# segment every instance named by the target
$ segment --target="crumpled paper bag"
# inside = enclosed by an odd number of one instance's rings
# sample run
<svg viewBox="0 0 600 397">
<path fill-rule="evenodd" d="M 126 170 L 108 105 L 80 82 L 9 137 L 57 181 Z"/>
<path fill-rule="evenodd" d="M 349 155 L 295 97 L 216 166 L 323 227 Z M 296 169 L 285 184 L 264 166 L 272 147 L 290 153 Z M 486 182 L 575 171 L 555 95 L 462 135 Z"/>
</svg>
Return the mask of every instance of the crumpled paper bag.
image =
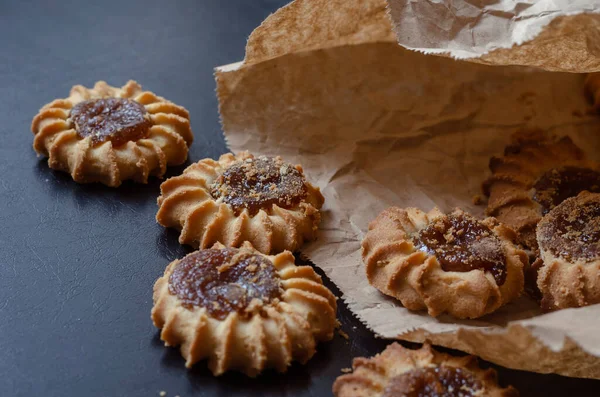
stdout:
<svg viewBox="0 0 600 397">
<path fill-rule="evenodd" d="M 502 65 L 522 65 L 535 66 L 548 70 L 574 72 L 589 72 L 600 71 L 600 2 L 589 0 L 529 0 L 525 1 L 505 0 L 480 0 L 474 1 L 462 0 L 446 1 L 424 0 L 389 0 L 389 9 L 398 41 L 402 46 L 429 54 L 437 54 L 489 64 Z"/>
<path fill-rule="evenodd" d="M 424 313 L 409 312 L 396 301 L 381 294 L 367 283 L 359 246 L 370 221 L 389 205 L 421 207 L 425 211 L 437 205 L 445 211 L 457 206 L 481 216 L 484 208 L 473 204 L 472 197 L 480 192 L 480 185 L 488 173 L 489 157 L 501 154 L 512 133 L 521 128 L 540 127 L 557 134 L 567 134 L 593 155 L 598 143 L 599 117 L 586 112 L 588 105 L 583 94 L 583 74 L 545 72 L 530 68 L 482 65 L 410 51 L 397 45 L 384 0 L 297 0 L 268 17 L 250 36 L 244 61 L 216 69 L 218 103 L 225 136 L 231 151 L 248 150 L 256 154 L 281 155 L 290 162 L 302 164 L 310 180 L 321 188 L 326 198 L 319 239 L 302 250 L 337 284 L 351 310 L 379 336 L 420 342 L 428 339 L 435 344 L 462 350 L 507 367 L 546 373 L 553 372 L 570 376 L 600 378 L 600 305 L 543 314 L 534 302 L 525 297 L 479 320 L 457 320 L 448 316 L 433 318 Z"/>
</svg>

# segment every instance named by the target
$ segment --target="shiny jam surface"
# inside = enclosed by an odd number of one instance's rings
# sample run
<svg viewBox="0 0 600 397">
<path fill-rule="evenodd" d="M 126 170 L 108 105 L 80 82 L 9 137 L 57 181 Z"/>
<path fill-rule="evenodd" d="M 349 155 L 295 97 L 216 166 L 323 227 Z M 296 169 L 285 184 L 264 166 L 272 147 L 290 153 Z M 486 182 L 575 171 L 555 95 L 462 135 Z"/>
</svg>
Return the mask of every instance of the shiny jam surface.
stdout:
<svg viewBox="0 0 600 397">
<path fill-rule="evenodd" d="M 441 365 L 436 367 L 418 368 L 401 374 L 390 379 L 383 393 L 382 397 L 471 397 L 484 387 L 481 383 L 469 370 Z"/>
<path fill-rule="evenodd" d="M 152 124 L 143 105 L 131 100 L 119 98 L 104 98 L 100 99 L 94 99 L 78 103 L 70 111 L 70 118 L 74 124 L 77 133 L 81 138 L 91 137 L 94 144 L 110 140 L 114 146 L 119 146 L 129 141 L 133 141 L 146 137 Z"/>
<path fill-rule="evenodd" d="M 587 190 L 591 192 L 600 193 L 600 172 L 586 168 L 572 167 L 564 167 L 559 169 L 553 169 L 545 173 L 535 182 L 533 199 L 540 204 L 544 215 L 556 206 L 568 198 L 576 196 L 582 191 Z"/>
<path fill-rule="evenodd" d="M 169 279 L 169 291 L 180 299 L 185 307 L 191 308 L 193 306 L 204 307 L 212 317 L 222 320 L 235 311 L 244 316 L 249 314 L 246 310 L 254 298 L 266 303 L 280 297 L 282 292 L 280 279 L 271 261 L 262 256 L 240 251 L 236 249 L 203 249 L 187 256 L 178 263 Z"/>
<path fill-rule="evenodd" d="M 215 200 L 222 197 L 224 202 L 230 205 L 238 215 L 246 208 L 252 216 L 262 209 L 269 210 L 274 205 L 284 208 L 290 208 L 301 202 L 307 195 L 304 177 L 294 166 L 284 162 L 279 158 L 261 157 L 239 161 L 233 164 L 223 172 L 211 187 L 211 193 Z"/>
<path fill-rule="evenodd" d="M 539 224 L 539 230 L 541 238 L 540 248 L 548 250 L 554 255 L 570 261 L 584 260 L 589 261 L 600 258 L 600 199 L 579 203 L 575 198 L 564 202 L 552 210 Z"/>
<path fill-rule="evenodd" d="M 493 234 L 489 227 L 472 217 L 465 214 L 450 214 L 450 215 L 433 220 L 428 226 L 413 237 L 413 242 L 417 248 L 431 255 L 435 255 L 443 270 L 445 271 L 466 272 L 477 269 L 481 269 L 492 274 L 497 284 L 502 286 L 506 279 L 506 269 L 505 258 L 499 238 Z"/>
</svg>

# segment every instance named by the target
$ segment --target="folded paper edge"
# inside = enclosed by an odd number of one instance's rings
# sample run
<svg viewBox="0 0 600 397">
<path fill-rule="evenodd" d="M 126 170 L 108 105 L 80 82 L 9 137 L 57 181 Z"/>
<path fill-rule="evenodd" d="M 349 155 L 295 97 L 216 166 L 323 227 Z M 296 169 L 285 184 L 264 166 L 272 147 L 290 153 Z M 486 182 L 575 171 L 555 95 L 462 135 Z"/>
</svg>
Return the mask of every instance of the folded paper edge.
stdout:
<svg viewBox="0 0 600 397">
<path fill-rule="evenodd" d="M 600 379 L 600 358 L 586 351 L 570 337 L 564 336 L 563 346 L 560 350 L 554 351 L 537 338 L 529 329 L 516 323 L 504 328 L 502 333 L 494 332 L 489 333 L 461 328 L 456 332 L 432 334 L 420 329 L 399 335 L 398 339 L 421 343 L 428 341 L 433 344 L 466 352 L 477 356 L 485 360 L 507 368 L 547 374 L 553 373 L 565 376 L 580 378 Z M 517 359 L 523 356 L 517 357 L 513 354 L 498 354 L 494 355 L 487 353 L 489 346 L 498 345 L 502 349 L 506 349 L 506 341 L 518 340 L 523 352 L 526 348 L 532 351 L 528 356 L 527 365 L 521 365 Z M 477 343 L 485 343 L 487 349 L 483 350 L 472 347 L 473 341 L 477 339 Z M 532 368 L 531 363 L 539 365 Z"/>
<path fill-rule="evenodd" d="M 474 330 L 460 327 L 457 331 L 448 332 L 432 333 L 422 328 L 416 328 L 402 332 L 394 338 L 382 336 L 374 330 L 360 313 L 352 307 L 358 303 L 343 294 L 341 298 L 355 317 L 368 329 L 378 337 L 389 340 L 402 340 L 417 343 L 429 343 L 475 355 L 485 360 L 507 368 L 547 374 L 554 373 L 565 376 L 583 378 L 600 379 L 600 357 L 588 352 L 567 335 L 563 335 L 563 342 L 558 350 L 554 350 L 537 337 L 530 329 L 519 324 L 510 324 L 505 327 L 491 328 L 487 330 Z M 490 345 L 500 346 L 500 350 L 505 348 L 507 341 L 517 341 L 522 348 L 516 351 L 522 352 L 525 348 L 532 351 L 528 356 L 536 358 L 526 360 L 529 365 L 520 365 L 514 358 L 513 354 L 508 355 L 503 358 L 503 354 L 486 354 Z M 563 362 L 570 362 L 584 363 L 586 364 L 575 368 L 558 368 L 552 365 Z M 483 350 L 472 344 L 477 342 L 477 346 L 487 346 Z M 541 365 L 532 368 L 531 363 L 538 363 Z M 565 360 L 564 354 L 568 354 L 571 359 Z"/>
<path fill-rule="evenodd" d="M 294 0 L 271 14 L 250 34 L 246 46 L 244 64 L 248 65 L 260 63 L 292 53 L 298 53 L 347 45 L 380 42 L 396 42 L 396 36 L 392 29 L 391 20 L 386 10 L 387 4 L 385 0 Z M 316 25 L 320 25 L 320 29 L 311 29 Z"/>
<path fill-rule="evenodd" d="M 599 62 L 585 70 L 574 70 L 571 68 L 552 66 L 545 66 L 517 61 L 521 52 L 527 51 L 526 45 L 529 45 L 538 38 L 542 39 L 540 36 L 548 27 L 552 22 L 560 18 L 567 17 L 574 17 L 586 14 L 592 14 L 600 16 L 600 9 L 594 12 L 589 10 L 584 9 L 563 14 L 558 14 L 551 18 L 546 18 L 543 23 L 535 27 L 535 30 L 530 31 L 528 36 L 508 46 L 500 45 L 485 51 L 479 52 L 474 52 L 457 49 L 452 50 L 439 48 L 420 48 L 411 46 L 401 43 L 401 39 L 397 29 L 397 24 L 392 14 L 392 10 L 390 4 L 390 0 L 385 0 L 387 4 L 386 11 L 388 18 L 391 22 L 393 32 L 396 36 L 396 42 L 401 46 L 408 50 L 427 55 L 447 57 L 456 60 L 490 65 L 505 66 L 525 66 L 538 67 L 545 70 L 559 72 L 565 72 L 588 73 L 600 71 L 600 62 Z M 512 57 L 510 61 L 504 61 L 508 54 Z"/>
</svg>

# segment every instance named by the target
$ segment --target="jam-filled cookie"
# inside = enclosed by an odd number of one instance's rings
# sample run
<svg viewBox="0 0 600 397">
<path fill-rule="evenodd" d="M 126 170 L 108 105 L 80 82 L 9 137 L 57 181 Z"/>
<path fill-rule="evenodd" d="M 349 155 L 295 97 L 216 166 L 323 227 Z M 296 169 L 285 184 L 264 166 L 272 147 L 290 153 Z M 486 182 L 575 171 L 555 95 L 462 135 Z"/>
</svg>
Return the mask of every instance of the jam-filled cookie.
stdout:
<svg viewBox="0 0 600 397">
<path fill-rule="evenodd" d="M 459 318 L 476 318 L 492 312 L 521 294 L 524 282 L 523 267 L 527 259 L 525 252 L 514 245 L 514 232 L 491 218 L 479 220 L 458 209 L 449 214 L 444 214 L 436 208 L 427 213 L 415 208 L 404 209 L 391 207 L 381 213 L 370 225 L 362 244 L 367 277 L 371 284 L 385 294 L 394 297 L 410 310 L 426 309 L 431 316 L 447 313 Z"/>
<path fill-rule="evenodd" d="M 600 303 L 600 194 L 583 192 L 576 197 L 567 199 L 550 211 L 539 223 L 537 229 L 537 236 L 540 253 L 540 258 L 537 264 L 539 268 L 538 273 L 537 284 L 542 296 L 541 304 L 543 309 L 552 310 L 574 307 L 578 307 Z"/>
<path fill-rule="evenodd" d="M 161 195 L 158 199 L 159 208 L 156 218 L 159 224 L 181 230 L 180 243 L 202 248 L 211 247 L 216 241 L 228 246 L 237 247 L 248 240 L 256 249 L 264 253 L 279 252 L 285 250 L 296 251 L 305 241 L 314 239 L 320 220 L 319 210 L 325 200 L 318 189 L 306 180 L 301 167 L 284 162 L 280 157 L 255 157 L 247 152 L 242 152 L 235 156 L 230 153 L 221 156 L 219 160 L 205 159 L 190 166 L 179 176 L 168 179 L 161 186 Z"/>
<path fill-rule="evenodd" d="M 477 359 L 473 356 L 457 357 L 436 351 L 426 344 L 419 350 L 406 349 L 397 343 L 392 343 L 381 353 L 371 358 L 358 357 L 353 360 L 353 373 L 343 375 L 337 378 L 333 386 L 333 393 L 335 397 L 418 397 L 427 396 L 460 397 L 519 397 L 518 391 L 511 386 L 507 388 L 500 388 L 497 382 L 496 372 L 492 369 L 483 370 L 478 365 Z"/>
<path fill-rule="evenodd" d="M 281 372 L 285 371 L 292 360 L 304 363 L 314 355 L 316 342 L 331 340 L 336 324 L 336 298 L 322 283 L 321 279 L 310 266 L 295 266 L 293 256 L 288 250 L 273 257 L 256 252 L 248 243 L 241 248 L 226 248 L 219 244 L 210 249 L 199 250 L 169 264 L 163 276 L 156 281 L 154 288 L 154 306 L 152 310 L 152 318 L 156 327 L 162 328 L 161 339 L 169 346 L 179 346 L 188 368 L 201 359 L 208 359 L 209 367 L 215 376 L 230 370 L 238 370 L 254 377 L 265 368 L 273 368 Z"/>
<path fill-rule="evenodd" d="M 181 164 L 187 159 L 188 147 L 193 140 L 188 111 L 184 108 L 142 89 L 136 82 L 130 81 L 121 88 L 110 86 L 99 80 L 92 89 L 78 85 L 73 87 L 68 98 L 55 100 L 43 107 L 33 120 L 31 128 L 35 135 L 33 145 L 36 152 L 47 157 L 50 168 L 68 172 L 77 183 L 99 182 L 112 187 L 118 187 L 122 181 L 130 179 L 145 184 L 150 175 L 161 177 L 165 172 L 167 166 Z"/>
<path fill-rule="evenodd" d="M 534 252 L 537 248 L 535 229 L 541 217 L 565 199 L 576 195 L 584 190 L 600 192 L 600 165 L 586 159 L 583 152 L 567 136 L 559 139 L 552 138 L 538 130 L 517 132 L 512 144 L 505 149 L 504 156 L 500 158 L 495 157 L 491 159 L 489 164 L 492 175 L 483 185 L 484 192 L 489 198 L 486 215 L 495 217 L 503 223 L 513 228 L 518 234 L 520 243 Z"/>
</svg>

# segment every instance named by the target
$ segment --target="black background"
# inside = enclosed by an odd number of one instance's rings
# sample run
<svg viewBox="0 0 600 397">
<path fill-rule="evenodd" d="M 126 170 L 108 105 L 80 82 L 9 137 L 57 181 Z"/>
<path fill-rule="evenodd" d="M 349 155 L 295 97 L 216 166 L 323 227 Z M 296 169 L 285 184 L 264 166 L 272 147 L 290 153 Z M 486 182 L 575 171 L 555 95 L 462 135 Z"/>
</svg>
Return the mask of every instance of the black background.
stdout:
<svg viewBox="0 0 600 397">
<path fill-rule="evenodd" d="M 253 380 L 236 373 L 214 378 L 202 363 L 187 371 L 177 349 L 164 348 L 150 319 L 152 285 L 168 263 L 190 251 L 177 243 L 177 232 L 162 229 L 154 220 L 160 181 L 154 179 L 147 185 L 125 184 L 117 190 L 98 185 L 77 185 L 65 174 L 54 172 L 32 151 L 31 119 L 40 107 L 55 98 L 66 97 L 72 84 L 91 85 L 102 78 L 112 85 L 122 85 L 131 77 L 147 88 L 189 109 L 196 140 L 190 150 L 190 161 L 217 156 L 227 150 L 220 131 L 212 67 L 243 60 L 246 37 L 269 14 L 286 1 L 151 0 L 139 1 L 116 0 L 93 2 L 71 0 L 34 2 L 1 0 L 0 9 L 0 396 L 157 396 L 161 390 L 172 396 L 327 396 L 341 368 L 349 367 L 353 356 L 376 354 L 389 342 L 375 339 L 347 310 L 341 301 L 338 316 L 349 341 L 336 334 L 334 341 L 320 346 L 317 355 L 305 366 L 293 365 L 285 375 L 269 372 Z M 600 382 L 498 369 L 502 383 L 518 386 L 524 396 L 599 396 Z M 167 176 L 178 175 L 184 167 L 170 169 Z"/>
</svg>

